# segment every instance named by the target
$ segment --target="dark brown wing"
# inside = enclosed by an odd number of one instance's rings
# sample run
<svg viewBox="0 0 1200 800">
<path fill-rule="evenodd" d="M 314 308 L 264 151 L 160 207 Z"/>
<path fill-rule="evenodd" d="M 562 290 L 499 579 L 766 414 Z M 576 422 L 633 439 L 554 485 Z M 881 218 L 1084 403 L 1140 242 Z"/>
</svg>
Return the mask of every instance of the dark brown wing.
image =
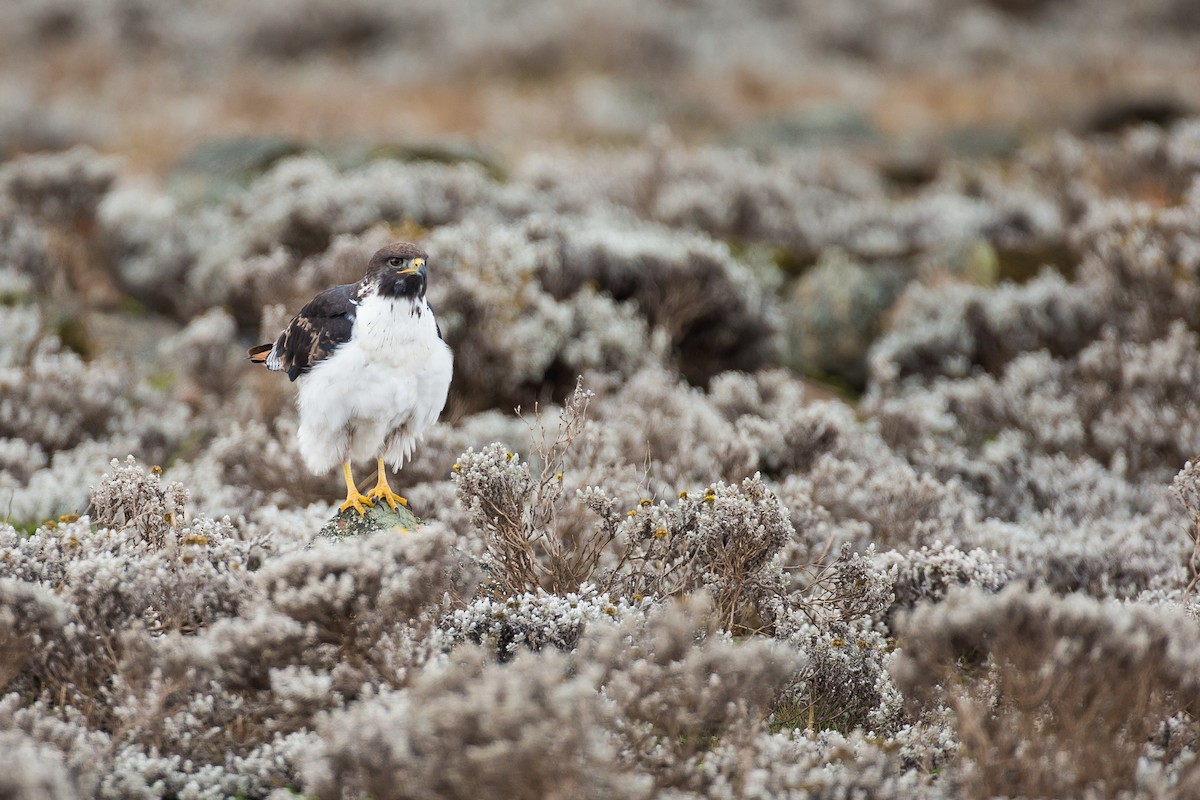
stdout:
<svg viewBox="0 0 1200 800">
<path fill-rule="evenodd" d="M 436 320 L 436 315 L 435 315 L 431 304 L 427 303 L 431 316 L 434 320 L 435 328 L 438 338 L 444 340 L 440 327 Z"/>
<path fill-rule="evenodd" d="M 287 372 L 290 380 L 294 381 L 351 338 L 356 310 L 355 284 L 334 287 L 319 294 L 301 309 L 281 334 L 266 361 L 269 368 Z"/>
</svg>

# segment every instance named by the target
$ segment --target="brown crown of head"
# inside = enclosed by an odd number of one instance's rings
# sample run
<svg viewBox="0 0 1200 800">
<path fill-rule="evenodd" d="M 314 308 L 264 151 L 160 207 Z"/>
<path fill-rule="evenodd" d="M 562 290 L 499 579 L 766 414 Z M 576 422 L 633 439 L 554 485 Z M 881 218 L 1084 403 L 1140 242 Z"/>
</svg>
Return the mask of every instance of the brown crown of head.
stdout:
<svg viewBox="0 0 1200 800">
<path fill-rule="evenodd" d="M 370 260 L 367 267 L 367 274 L 393 268 L 388 262 L 393 258 L 405 261 L 416 258 L 428 260 L 428 254 L 421 248 L 413 243 L 405 242 L 395 242 L 382 248 L 375 253 Z"/>
</svg>

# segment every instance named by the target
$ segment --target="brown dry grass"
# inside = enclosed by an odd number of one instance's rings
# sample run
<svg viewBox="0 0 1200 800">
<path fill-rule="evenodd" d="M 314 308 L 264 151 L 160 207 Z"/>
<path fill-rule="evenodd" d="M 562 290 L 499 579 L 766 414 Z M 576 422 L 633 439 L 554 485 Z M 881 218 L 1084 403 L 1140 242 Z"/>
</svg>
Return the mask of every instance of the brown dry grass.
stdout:
<svg viewBox="0 0 1200 800">
<path fill-rule="evenodd" d="M 549 142 L 584 143 L 610 140 L 613 132 L 600 130 L 580 102 L 593 80 L 612 81 L 619 93 L 652 90 L 663 98 L 652 113 L 682 141 L 703 142 L 746 126 L 813 107 L 841 107 L 854 110 L 888 136 L 936 140 L 955 128 L 978 127 L 1023 134 L 1078 125 L 1105 103 L 1132 97 L 1173 95 L 1180 103 L 1200 107 L 1200 84 L 1192 80 L 1197 64 L 1178 60 L 1153 62 L 1124 59 L 1117 69 L 1109 56 L 1068 66 L 1014 65 L 965 75 L 937 67 L 879 70 L 868 64 L 817 63 L 804 71 L 770 74 L 743 69 L 714 74 L 679 71 L 646 77 L 646 85 L 629 85 L 627 79 L 568 63 L 562 70 L 521 77 L 503 73 L 482 77 L 450 70 L 431 79 L 402 81 L 371 74 L 352 59 L 325 58 L 281 66 L 244 59 L 208 76 L 191 73 L 161 53 L 142 53 L 132 60 L 90 41 L 52 44 L 31 52 L 0 54 L 0 75 L 18 80 L 47 104 L 70 108 L 75 117 L 105 119 L 94 145 L 126 156 L 137 171 L 163 172 L 193 145 L 210 137 L 253 134 L 281 135 L 306 142 L 433 140 L 449 136 L 479 140 L 506 157 L 515 157 Z"/>
</svg>

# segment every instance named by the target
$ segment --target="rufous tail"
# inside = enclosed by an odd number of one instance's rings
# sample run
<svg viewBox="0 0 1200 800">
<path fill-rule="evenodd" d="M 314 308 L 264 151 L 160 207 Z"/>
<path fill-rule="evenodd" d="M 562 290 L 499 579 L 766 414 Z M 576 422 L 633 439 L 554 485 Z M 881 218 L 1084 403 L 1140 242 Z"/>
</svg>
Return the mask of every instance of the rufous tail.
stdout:
<svg viewBox="0 0 1200 800">
<path fill-rule="evenodd" d="M 274 346 L 273 343 L 260 345 L 250 348 L 247 352 L 247 359 L 255 363 L 264 363 L 270 354 Z"/>
</svg>

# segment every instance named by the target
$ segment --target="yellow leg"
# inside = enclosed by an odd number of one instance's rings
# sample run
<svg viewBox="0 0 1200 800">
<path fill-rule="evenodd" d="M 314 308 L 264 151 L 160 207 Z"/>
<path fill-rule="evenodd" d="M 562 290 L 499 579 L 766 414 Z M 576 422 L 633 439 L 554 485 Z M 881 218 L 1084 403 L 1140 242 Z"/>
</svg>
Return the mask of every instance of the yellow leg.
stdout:
<svg viewBox="0 0 1200 800">
<path fill-rule="evenodd" d="M 340 507 L 340 512 L 344 512 L 351 508 L 355 509 L 361 516 L 365 516 L 365 512 L 364 504 L 369 507 L 374 505 L 368 497 L 363 495 L 358 491 L 353 479 L 350 462 L 343 462 L 343 472 L 347 489 L 347 497 L 344 503 Z"/>
<path fill-rule="evenodd" d="M 386 469 L 383 456 L 377 458 L 378 477 L 376 486 L 369 490 L 367 497 L 373 500 L 381 499 L 388 503 L 392 510 L 397 510 L 397 504 L 407 507 L 408 503 L 405 498 L 393 492 L 387 480 Z"/>
</svg>

